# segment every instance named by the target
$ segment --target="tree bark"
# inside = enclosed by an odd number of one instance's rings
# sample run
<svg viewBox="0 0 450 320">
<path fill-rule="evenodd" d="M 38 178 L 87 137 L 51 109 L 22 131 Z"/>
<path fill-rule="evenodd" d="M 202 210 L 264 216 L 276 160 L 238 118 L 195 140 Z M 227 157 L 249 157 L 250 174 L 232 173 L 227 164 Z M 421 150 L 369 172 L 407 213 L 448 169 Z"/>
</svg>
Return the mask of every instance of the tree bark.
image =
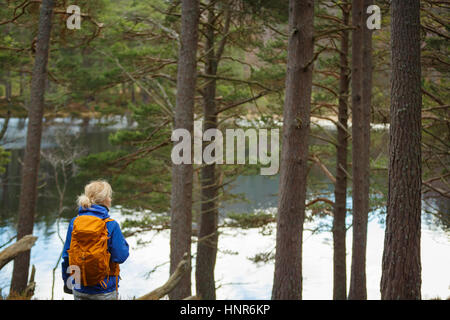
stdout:
<svg viewBox="0 0 450 320">
<path fill-rule="evenodd" d="M 393 0 L 391 4 L 391 33 L 392 61 L 390 143 L 389 182 L 385 238 L 382 264 L 381 295 L 382 300 L 407 299 L 421 299 L 421 270 L 420 249 L 421 227 L 421 108 L 422 104 L 421 89 L 420 34 L 420 0 L 405 1 L 401 0 Z"/>
<path fill-rule="evenodd" d="M 214 271 L 216 261 L 218 236 L 217 229 L 218 209 L 217 198 L 218 194 L 215 164 L 204 164 L 201 170 L 201 204 L 197 250 L 196 265 L 196 295 L 202 299 L 207 300 L 216 300 Z M 206 37 L 205 52 L 206 52 L 205 74 L 216 76 L 218 64 L 220 57 L 216 57 L 214 46 L 215 41 L 214 28 L 214 4 L 208 9 L 208 22 L 205 35 Z M 215 98 L 216 94 L 216 78 L 210 78 L 204 89 L 204 115 L 203 132 L 209 129 L 217 129 L 217 119 Z M 203 149 L 207 146 L 207 142 L 203 142 Z"/>
<path fill-rule="evenodd" d="M 369 16 L 367 13 L 367 7 L 373 4 L 373 0 L 364 0 L 363 27 L 363 60 L 362 93 L 363 121 L 363 133 L 364 141 L 363 146 L 364 150 L 362 153 L 364 156 L 363 169 L 364 189 L 363 193 L 364 199 L 364 213 L 366 240 L 367 242 L 367 232 L 368 214 L 370 210 L 370 202 L 369 204 L 370 196 L 370 129 L 372 94 L 372 75 L 373 71 L 372 60 L 372 33 L 373 31 L 367 28 L 366 23 Z M 366 248 L 364 248 L 364 257 L 366 254 Z"/>
<path fill-rule="evenodd" d="M 51 21 L 54 5 L 54 0 L 43 0 L 41 5 L 37 38 L 35 60 L 32 73 L 31 90 L 31 97 L 28 118 L 28 123 L 27 140 L 22 170 L 22 180 L 20 196 L 18 225 L 17 228 L 17 239 L 19 240 L 27 234 L 32 234 L 33 230 L 37 193 L 38 171 L 39 170 L 43 112 L 44 112 L 44 103 L 45 83 L 47 75 L 47 68 L 51 29 L 52 25 Z M 21 293 L 27 288 L 28 273 L 30 258 L 30 250 L 18 255 L 15 259 L 10 292 Z"/>
<path fill-rule="evenodd" d="M 170 260 L 170 273 L 172 274 L 186 252 L 189 256 L 189 264 L 188 271 L 182 278 L 179 285 L 169 294 L 169 299 L 181 299 L 191 295 L 191 271 L 190 263 L 192 223 L 192 191 L 193 169 L 192 164 L 180 164 L 178 165 L 172 164 L 172 173 L 171 212 Z M 194 101 L 196 81 L 196 70 L 197 58 L 196 58 L 198 34 L 199 5 L 198 0 L 182 0 L 181 28 L 179 56 L 178 66 L 176 103 L 174 119 L 174 129 L 183 128 L 187 130 L 193 135 L 193 117 Z"/>
<path fill-rule="evenodd" d="M 354 28 L 352 35 L 352 134 L 353 147 L 352 152 L 352 161 L 353 183 L 352 189 L 353 205 L 352 210 L 353 216 L 352 229 L 353 233 L 352 244 L 352 257 L 350 287 L 348 298 L 352 300 L 362 300 L 367 298 L 366 281 L 366 254 L 367 232 L 367 204 L 366 185 L 365 154 L 364 117 L 363 94 L 363 70 L 364 34 L 366 27 L 365 22 L 363 18 L 364 0 L 353 0 L 352 7 L 352 24 Z"/>
<path fill-rule="evenodd" d="M 289 0 L 289 36 L 285 102 L 283 116 L 283 145 L 281 157 L 280 178 L 280 194 L 278 208 L 274 282 L 273 282 L 272 299 L 302 299 L 302 243 L 303 225 L 305 214 L 306 186 L 308 154 L 308 139 L 310 127 L 310 114 L 314 43 L 313 36 L 314 0 Z"/>
<path fill-rule="evenodd" d="M 341 37 L 340 60 L 340 74 L 339 95 L 338 120 L 340 124 L 337 128 L 337 158 L 334 208 L 333 231 L 333 300 L 346 300 L 347 296 L 346 255 L 346 211 L 347 189 L 347 165 L 348 143 L 348 134 L 347 130 L 348 115 L 349 75 L 349 64 L 348 60 L 349 48 L 349 30 L 344 30 Z M 343 22 L 345 26 L 349 26 L 349 13 L 350 7 L 347 0 L 343 12 Z"/>
</svg>

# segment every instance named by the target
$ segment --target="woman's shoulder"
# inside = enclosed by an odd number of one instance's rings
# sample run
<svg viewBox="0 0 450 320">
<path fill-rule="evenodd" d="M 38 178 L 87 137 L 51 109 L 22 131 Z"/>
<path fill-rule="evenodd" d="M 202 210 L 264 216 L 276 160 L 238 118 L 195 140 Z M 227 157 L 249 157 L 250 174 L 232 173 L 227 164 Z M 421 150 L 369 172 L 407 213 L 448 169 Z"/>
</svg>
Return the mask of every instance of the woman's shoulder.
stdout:
<svg viewBox="0 0 450 320">
<path fill-rule="evenodd" d="M 116 229 L 120 229 L 120 226 L 118 222 L 112 218 L 111 219 L 110 217 L 105 219 L 106 224 L 109 231 L 112 231 Z"/>
</svg>

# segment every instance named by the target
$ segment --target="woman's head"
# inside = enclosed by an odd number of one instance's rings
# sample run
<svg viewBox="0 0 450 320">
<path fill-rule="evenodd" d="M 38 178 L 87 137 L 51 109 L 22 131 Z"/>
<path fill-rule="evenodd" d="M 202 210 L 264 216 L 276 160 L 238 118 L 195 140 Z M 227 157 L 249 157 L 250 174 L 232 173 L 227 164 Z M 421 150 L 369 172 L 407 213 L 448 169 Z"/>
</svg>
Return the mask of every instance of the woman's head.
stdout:
<svg viewBox="0 0 450 320">
<path fill-rule="evenodd" d="M 95 204 L 100 205 L 104 205 L 109 208 L 111 206 L 112 194 L 112 189 L 109 183 L 105 181 L 101 180 L 91 182 L 85 186 L 84 194 L 80 195 L 77 200 L 78 205 L 85 209 L 90 207 Z"/>
</svg>

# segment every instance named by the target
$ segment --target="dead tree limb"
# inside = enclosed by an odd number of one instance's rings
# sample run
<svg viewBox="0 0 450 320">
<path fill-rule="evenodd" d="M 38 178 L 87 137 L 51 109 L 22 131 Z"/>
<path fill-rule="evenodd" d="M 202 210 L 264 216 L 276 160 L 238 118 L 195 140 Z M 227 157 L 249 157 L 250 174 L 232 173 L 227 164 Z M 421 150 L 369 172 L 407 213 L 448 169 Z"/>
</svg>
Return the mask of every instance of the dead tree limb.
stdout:
<svg viewBox="0 0 450 320">
<path fill-rule="evenodd" d="M 37 237 L 30 235 L 26 235 L 18 241 L 11 245 L 7 247 L 7 248 L 0 252 L 0 269 L 2 269 L 6 264 L 12 260 L 19 254 L 26 251 L 30 250 L 32 246 L 33 246 L 37 239 Z"/>
<path fill-rule="evenodd" d="M 328 169 L 321 161 L 316 155 L 313 155 L 308 158 L 311 160 L 319 166 L 319 167 L 325 174 L 334 184 L 336 183 L 336 179 L 333 175 Z"/>
<path fill-rule="evenodd" d="M 137 300 L 159 300 L 173 290 L 178 284 L 184 274 L 188 270 L 189 262 L 189 256 L 185 253 L 182 260 L 181 260 L 173 274 L 169 278 L 167 282 L 160 287 L 138 298 Z"/>
</svg>

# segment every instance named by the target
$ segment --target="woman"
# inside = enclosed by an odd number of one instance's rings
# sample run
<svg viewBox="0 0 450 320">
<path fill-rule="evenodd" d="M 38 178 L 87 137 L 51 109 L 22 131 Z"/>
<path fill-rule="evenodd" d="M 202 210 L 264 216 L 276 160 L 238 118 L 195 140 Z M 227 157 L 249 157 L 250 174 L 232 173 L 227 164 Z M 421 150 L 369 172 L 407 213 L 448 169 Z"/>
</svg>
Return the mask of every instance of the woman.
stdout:
<svg viewBox="0 0 450 320">
<path fill-rule="evenodd" d="M 62 256 L 62 275 L 64 283 L 64 292 L 74 295 L 74 300 L 118 300 L 119 265 L 129 257 L 129 246 L 122 234 L 119 224 L 108 216 L 112 200 L 112 187 L 105 181 L 99 180 L 92 182 L 85 186 L 85 193 L 79 196 L 77 201 L 79 208 L 78 215 L 70 221 Z M 75 272 L 68 284 L 67 282 L 73 271 Z"/>
</svg>

